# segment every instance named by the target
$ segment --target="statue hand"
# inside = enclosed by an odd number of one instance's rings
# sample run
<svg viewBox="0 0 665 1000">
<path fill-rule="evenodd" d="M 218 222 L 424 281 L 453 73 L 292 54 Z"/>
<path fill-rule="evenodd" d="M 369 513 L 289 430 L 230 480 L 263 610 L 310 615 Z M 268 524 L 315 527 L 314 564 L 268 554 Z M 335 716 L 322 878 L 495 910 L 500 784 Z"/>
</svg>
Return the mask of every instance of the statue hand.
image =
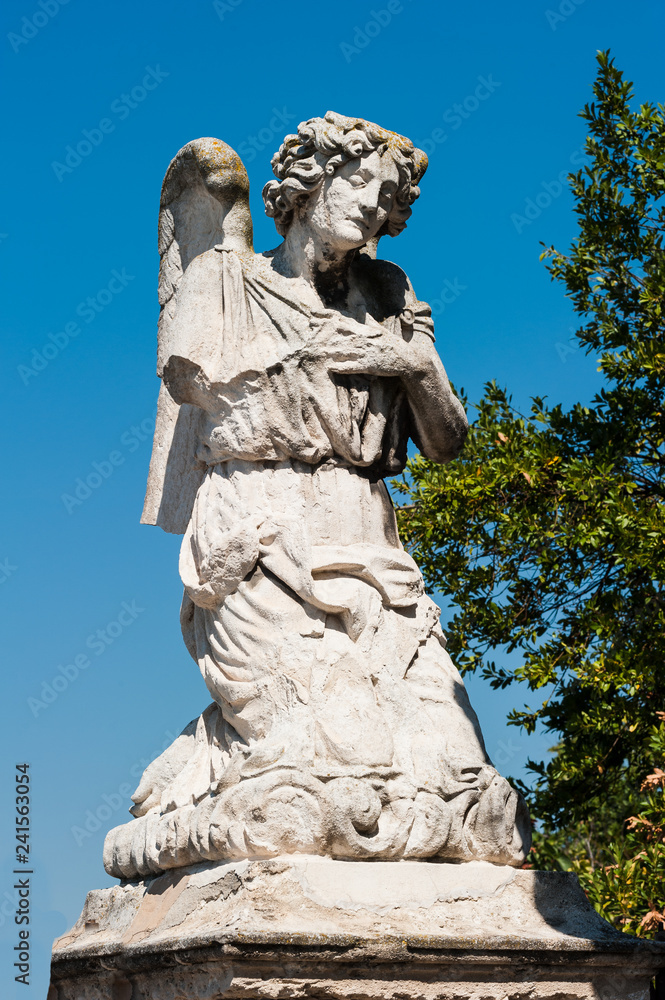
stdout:
<svg viewBox="0 0 665 1000">
<path fill-rule="evenodd" d="M 332 320 L 328 320 L 314 331 L 311 340 L 300 353 L 302 362 L 325 367 L 329 372 L 351 374 L 372 374 L 382 376 L 394 376 L 407 379 L 411 376 L 418 376 L 426 370 L 427 364 L 426 354 L 432 345 L 426 337 L 414 337 L 409 344 L 400 336 L 393 333 L 369 316 L 365 324 L 346 316 L 338 315 Z"/>
<path fill-rule="evenodd" d="M 164 367 L 163 379 L 173 399 L 179 404 L 189 403 L 205 409 L 210 407 L 211 399 L 210 384 L 205 374 L 199 365 L 186 358 L 172 355 Z"/>
</svg>

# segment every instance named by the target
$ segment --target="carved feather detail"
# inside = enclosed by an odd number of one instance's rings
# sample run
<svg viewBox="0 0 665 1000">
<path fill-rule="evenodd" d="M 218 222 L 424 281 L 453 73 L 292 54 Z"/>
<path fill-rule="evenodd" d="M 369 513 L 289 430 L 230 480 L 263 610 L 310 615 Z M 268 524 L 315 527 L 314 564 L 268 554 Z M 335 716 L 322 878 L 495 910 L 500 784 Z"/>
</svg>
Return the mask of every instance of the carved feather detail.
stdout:
<svg viewBox="0 0 665 1000">
<path fill-rule="evenodd" d="M 253 252 L 251 215 L 249 207 L 249 180 L 243 163 L 232 148 L 215 138 L 202 138 L 189 143 L 180 150 L 169 165 L 162 187 L 158 225 L 158 246 L 160 257 L 158 292 L 160 311 L 158 326 L 158 374 L 160 378 L 173 346 L 170 333 L 177 308 L 178 288 L 191 261 L 217 245 L 240 252 Z M 196 421 L 189 405 L 177 406 L 164 387 L 161 391 L 145 505 L 142 519 L 144 523 L 158 524 L 168 531 L 183 533 L 195 493 L 202 474 L 200 465 L 196 461 Z"/>
</svg>

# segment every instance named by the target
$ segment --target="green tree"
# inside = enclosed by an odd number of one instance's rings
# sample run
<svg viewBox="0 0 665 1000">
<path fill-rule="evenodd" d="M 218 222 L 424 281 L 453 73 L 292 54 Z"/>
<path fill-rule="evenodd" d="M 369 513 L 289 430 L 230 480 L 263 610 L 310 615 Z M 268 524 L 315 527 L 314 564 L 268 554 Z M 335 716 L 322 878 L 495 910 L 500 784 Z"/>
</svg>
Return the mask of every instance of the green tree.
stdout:
<svg viewBox="0 0 665 1000">
<path fill-rule="evenodd" d="M 663 920 L 663 785 L 648 785 L 665 755 L 665 492 L 665 353 L 663 305 L 665 297 L 665 119 L 662 105 L 632 108 L 632 88 L 606 53 L 599 53 L 593 100 L 580 113 L 588 127 L 586 167 L 570 177 L 579 232 L 567 254 L 547 247 L 542 254 L 553 279 L 562 283 L 581 321 L 576 336 L 582 348 L 597 355 L 606 384 L 590 404 L 565 409 L 534 397 L 529 413 L 517 413 L 506 390 L 487 384 L 460 459 L 444 467 L 417 456 L 396 486 L 405 496 L 399 515 L 401 532 L 423 571 L 429 589 L 446 595 L 455 609 L 448 626 L 452 654 L 463 671 L 479 669 L 496 689 L 521 681 L 542 695 L 539 705 L 512 711 L 508 721 L 531 732 L 539 725 L 556 743 L 547 762 L 530 761 L 531 787 L 523 787 L 539 825 L 533 862 L 550 867 L 575 867 L 589 894 L 602 913 L 633 933 L 652 934 Z M 496 651 L 519 655 L 519 664 L 509 669 L 496 661 Z"/>
</svg>

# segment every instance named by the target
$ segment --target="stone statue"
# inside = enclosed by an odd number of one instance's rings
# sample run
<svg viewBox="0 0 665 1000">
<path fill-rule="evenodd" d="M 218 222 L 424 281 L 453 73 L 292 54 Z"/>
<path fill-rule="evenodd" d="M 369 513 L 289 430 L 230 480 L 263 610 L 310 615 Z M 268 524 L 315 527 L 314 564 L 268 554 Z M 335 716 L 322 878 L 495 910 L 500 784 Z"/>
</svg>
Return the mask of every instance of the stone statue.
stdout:
<svg viewBox="0 0 665 1000">
<path fill-rule="evenodd" d="M 405 138 L 367 121 L 331 113 L 302 123 L 271 159 L 275 178 L 262 190 L 265 206 L 283 240 L 275 251 L 254 253 L 246 171 L 235 152 L 217 139 L 192 141 L 176 155 L 164 179 L 159 220 L 160 304 L 158 370 L 163 382 L 143 521 L 183 535 L 179 569 L 185 589 L 181 618 L 186 647 L 198 664 L 213 702 L 145 772 L 133 798 L 135 819 L 109 832 L 105 847 L 105 869 L 114 876 L 131 879 L 204 861 L 269 857 L 295 853 L 361 859 L 439 858 L 521 865 L 530 847 L 530 824 L 523 800 L 491 764 L 459 673 L 449 659 L 435 604 L 425 595 L 421 573 L 398 539 L 395 517 L 383 477 L 403 470 L 409 437 L 426 456 L 441 463 L 453 459 L 463 445 L 468 422 L 435 350 L 432 317 L 400 267 L 376 257 L 378 239 L 403 231 L 427 164 L 426 155 Z"/>
</svg>

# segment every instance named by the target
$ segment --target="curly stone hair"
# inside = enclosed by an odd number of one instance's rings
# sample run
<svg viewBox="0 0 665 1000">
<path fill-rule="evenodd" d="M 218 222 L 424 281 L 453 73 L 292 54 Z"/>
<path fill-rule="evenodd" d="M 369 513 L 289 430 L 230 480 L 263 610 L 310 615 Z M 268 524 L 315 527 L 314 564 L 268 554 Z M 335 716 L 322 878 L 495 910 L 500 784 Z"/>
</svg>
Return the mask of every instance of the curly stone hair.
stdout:
<svg viewBox="0 0 665 1000">
<path fill-rule="evenodd" d="M 410 206 L 420 195 L 418 183 L 427 169 L 427 154 L 415 147 L 409 139 L 363 119 L 347 117 L 330 111 L 322 118 L 313 118 L 299 125 L 297 134 L 287 135 L 278 151 L 271 159 L 273 171 L 278 179 L 269 181 L 262 191 L 267 216 L 274 218 L 279 235 L 285 236 L 293 219 L 295 208 L 320 188 L 326 176 L 332 176 L 338 168 L 348 161 L 360 157 L 364 152 L 378 151 L 381 155 L 389 149 L 398 170 L 399 184 L 390 213 L 378 235 L 396 236 L 404 229 L 411 212 Z"/>
</svg>

